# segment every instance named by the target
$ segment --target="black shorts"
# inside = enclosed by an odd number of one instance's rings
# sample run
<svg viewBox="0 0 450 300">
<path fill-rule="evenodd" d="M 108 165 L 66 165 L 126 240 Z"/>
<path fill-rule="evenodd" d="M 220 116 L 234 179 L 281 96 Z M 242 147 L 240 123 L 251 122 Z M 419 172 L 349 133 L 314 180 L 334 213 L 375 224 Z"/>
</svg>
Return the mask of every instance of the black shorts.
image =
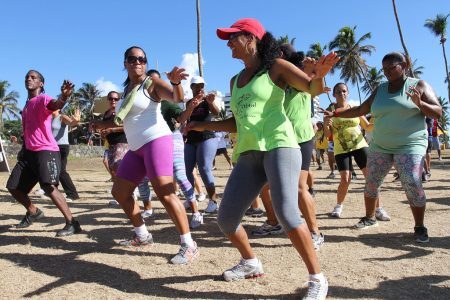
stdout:
<svg viewBox="0 0 450 300">
<path fill-rule="evenodd" d="M 351 157 L 353 156 L 354 159 L 356 163 L 360 169 L 364 169 L 366 167 L 368 152 L 368 147 L 366 147 L 346 153 L 335 155 L 335 160 L 339 171 L 350 171 L 351 169 Z"/>
<path fill-rule="evenodd" d="M 227 149 L 225 148 L 218 148 L 216 152 L 216 156 L 224 154 L 227 154 Z"/>
<path fill-rule="evenodd" d="M 17 189 L 27 194 L 31 191 L 34 186 L 39 182 L 41 186 L 46 185 L 51 185 L 58 186 L 61 167 L 60 153 L 57 151 L 34 151 L 24 150 L 23 156 L 17 163 L 13 169 L 9 178 L 8 179 L 6 187 L 9 189 Z"/>
<path fill-rule="evenodd" d="M 304 171 L 309 171 L 311 161 L 315 143 L 313 138 L 309 141 L 305 142 L 299 144 L 302 156 L 302 161 L 301 170 Z"/>
</svg>

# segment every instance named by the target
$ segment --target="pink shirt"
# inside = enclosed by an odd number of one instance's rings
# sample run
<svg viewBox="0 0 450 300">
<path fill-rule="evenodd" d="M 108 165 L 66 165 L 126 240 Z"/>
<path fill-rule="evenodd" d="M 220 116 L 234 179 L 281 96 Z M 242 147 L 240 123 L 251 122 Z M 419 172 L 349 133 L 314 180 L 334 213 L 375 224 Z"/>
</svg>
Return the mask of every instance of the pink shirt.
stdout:
<svg viewBox="0 0 450 300">
<path fill-rule="evenodd" d="M 28 100 L 22 112 L 22 123 L 24 135 L 25 146 L 27 150 L 34 151 L 41 151 L 45 150 L 52 151 L 59 151 L 59 148 L 53 136 L 51 127 L 52 115 L 52 111 L 47 109 L 47 105 L 52 99 L 49 95 L 41 94 Z"/>
</svg>

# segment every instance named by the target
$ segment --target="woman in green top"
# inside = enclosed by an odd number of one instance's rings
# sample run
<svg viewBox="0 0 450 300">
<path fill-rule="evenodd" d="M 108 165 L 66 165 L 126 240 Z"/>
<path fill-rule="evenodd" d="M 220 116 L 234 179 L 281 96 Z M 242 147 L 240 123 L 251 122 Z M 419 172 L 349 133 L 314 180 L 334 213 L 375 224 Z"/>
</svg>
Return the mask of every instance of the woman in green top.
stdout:
<svg viewBox="0 0 450 300">
<path fill-rule="evenodd" d="M 367 177 L 367 167 L 366 169 L 368 150 L 368 145 L 361 130 L 360 126 L 367 131 L 372 131 L 374 125 L 369 123 L 365 116 L 355 117 L 356 118 L 324 117 L 324 131 L 327 136 L 332 135 L 333 139 L 335 160 L 341 177 L 337 192 L 337 203 L 330 215 L 331 217 L 340 218 L 343 210 L 343 205 L 351 180 L 352 156 L 356 163 L 361 170 L 364 176 Z M 344 83 L 338 83 L 333 88 L 333 95 L 336 99 L 336 103 L 330 104 L 329 110 L 333 111 L 340 108 L 346 109 L 351 107 L 348 101 L 349 94 L 347 85 Z M 389 221 L 390 217 L 380 205 L 379 198 L 376 205 L 376 219 L 384 221 Z"/>
<path fill-rule="evenodd" d="M 331 117 L 353 118 L 371 113 L 375 119 L 372 139 L 370 146 L 367 164 L 367 176 L 364 196 L 365 200 L 366 214 L 355 226 L 356 230 L 378 225 L 375 216 L 375 208 L 382 182 L 394 163 L 398 172 L 412 211 L 415 223 L 414 236 L 417 242 L 425 243 L 429 241 L 427 230 L 424 226 L 424 217 L 426 202 L 425 194 L 422 186 L 421 175 L 423 167 L 423 159 L 427 146 L 427 134 L 425 122 L 425 117 L 438 118 L 442 115 L 442 109 L 432 88 L 425 81 L 407 77 L 406 73 L 410 66 L 403 55 L 397 52 L 386 54 L 382 61 L 383 71 L 388 81 L 380 85 L 362 105 L 350 108 L 340 108 L 333 112 L 329 111 L 324 112 L 326 116 Z"/>
<path fill-rule="evenodd" d="M 278 218 L 291 241 L 305 263 L 310 275 L 308 297 L 316 295 L 315 299 L 325 299 L 328 287 L 328 283 L 321 271 L 308 228 L 300 217 L 297 194 L 298 180 L 301 164 L 301 156 L 292 126 L 285 113 L 283 103 L 285 94 L 284 90 L 288 86 L 314 94 L 320 94 L 324 88 L 323 77 L 339 59 L 334 52 L 321 58 L 315 66 L 316 78 L 312 79 L 292 64 L 279 58 L 281 53 L 274 37 L 265 31 L 263 27 L 256 19 L 240 19 L 229 28 L 216 29 L 220 39 L 228 40 L 227 45 L 231 50 L 232 57 L 243 61 L 245 68 L 230 80 L 230 88 L 232 92 L 231 105 L 234 117 L 223 121 L 190 123 L 187 129 L 238 132 L 237 150 L 240 155 L 238 161 L 228 180 L 218 214 L 218 224 L 221 230 L 239 251 L 242 257 L 237 265 L 223 273 L 224 280 L 229 281 L 261 276 L 264 272 L 261 263 L 256 257 L 250 245 L 247 234 L 240 223 L 245 212 L 267 181 L 270 185 L 274 208 Z"/>
</svg>

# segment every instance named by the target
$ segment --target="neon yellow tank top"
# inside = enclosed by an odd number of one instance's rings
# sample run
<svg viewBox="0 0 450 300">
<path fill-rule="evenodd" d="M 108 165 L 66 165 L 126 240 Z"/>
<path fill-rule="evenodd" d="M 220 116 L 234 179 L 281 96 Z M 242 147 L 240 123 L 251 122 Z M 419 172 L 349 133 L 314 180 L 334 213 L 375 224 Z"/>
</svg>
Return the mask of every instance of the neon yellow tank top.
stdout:
<svg viewBox="0 0 450 300">
<path fill-rule="evenodd" d="M 239 154 L 243 152 L 251 150 L 268 151 L 274 149 L 283 147 L 292 148 L 299 148 L 293 128 L 286 115 L 283 105 L 285 96 L 285 92 L 273 83 L 269 76 L 268 71 L 256 75 L 242 88 L 237 88 L 237 83 L 240 73 L 235 77 L 230 105 L 236 121 L 238 137 L 236 152 Z"/>
</svg>

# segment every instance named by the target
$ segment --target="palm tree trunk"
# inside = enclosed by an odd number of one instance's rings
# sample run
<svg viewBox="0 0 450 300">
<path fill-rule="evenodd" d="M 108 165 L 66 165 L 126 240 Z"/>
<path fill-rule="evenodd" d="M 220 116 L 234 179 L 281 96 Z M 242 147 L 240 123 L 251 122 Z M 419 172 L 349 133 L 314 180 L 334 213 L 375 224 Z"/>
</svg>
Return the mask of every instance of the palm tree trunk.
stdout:
<svg viewBox="0 0 450 300">
<path fill-rule="evenodd" d="M 328 92 L 326 94 L 330 103 L 332 103 L 332 101 Z M 326 87 L 327 85 L 326 80 L 324 76 L 323 80 L 324 78 L 324 83 Z"/>
<path fill-rule="evenodd" d="M 410 77 L 414 77 L 413 71 L 411 69 L 412 61 L 409 55 L 409 53 L 406 47 L 406 45 L 403 38 L 401 27 L 398 16 L 396 7 L 395 0 L 392 0 L 393 8 L 396 21 L 398 30 L 399 32 L 401 43 L 404 50 L 408 66 L 409 66 L 408 72 Z"/>
<path fill-rule="evenodd" d="M 356 81 L 358 93 L 359 94 L 359 98 L 360 106 L 362 104 L 362 100 L 360 90 L 359 84 L 358 80 Z"/>
<path fill-rule="evenodd" d="M 364 78 L 371 90 L 372 93 L 374 90 L 370 82 L 367 77 L 366 73 L 363 69 L 362 67 L 356 59 L 355 61 L 357 64 Z M 360 103 L 361 101 L 361 95 L 360 97 Z M 359 92 L 359 87 L 358 90 Z"/>
<path fill-rule="evenodd" d="M 447 82 L 448 94 L 448 98 L 450 101 L 450 76 L 448 68 L 448 66 L 445 49 L 445 42 L 446 40 L 444 36 L 443 38 L 442 36 L 441 41 L 443 52 L 444 59 L 446 71 Z"/>
<path fill-rule="evenodd" d="M 203 76 L 202 55 L 201 50 L 201 25 L 200 6 L 200 0 L 196 0 L 197 23 L 197 46 L 198 60 L 199 74 L 202 78 Z"/>
</svg>

